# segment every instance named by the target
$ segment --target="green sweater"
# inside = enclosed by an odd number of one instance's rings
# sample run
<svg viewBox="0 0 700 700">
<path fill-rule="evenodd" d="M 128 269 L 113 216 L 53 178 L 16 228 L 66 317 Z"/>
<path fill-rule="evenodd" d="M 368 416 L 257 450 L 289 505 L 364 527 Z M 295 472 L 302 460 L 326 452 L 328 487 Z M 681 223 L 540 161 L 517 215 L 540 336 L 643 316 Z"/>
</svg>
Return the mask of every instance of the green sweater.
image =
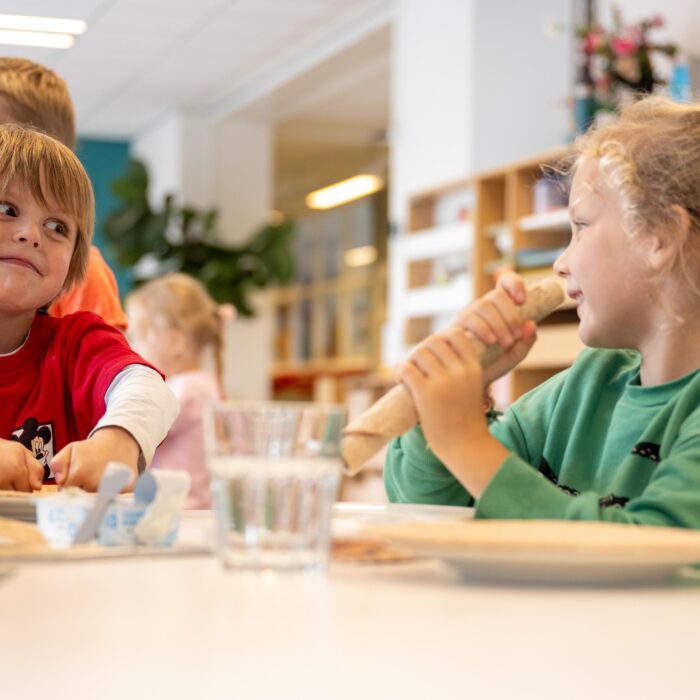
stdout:
<svg viewBox="0 0 700 700">
<path fill-rule="evenodd" d="M 639 384 L 639 355 L 631 351 L 585 349 L 571 368 L 558 374 L 518 400 L 500 419 L 491 423 L 490 431 L 511 453 L 501 465 L 476 504 L 475 516 L 481 518 L 598 520 L 694 528 L 700 529 L 700 370 L 670 383 L 646 388 Z M 390 501 L 458 505 L 474 505 L 472 497 L 428 449 L 419 426 L 391 443 L 385 466 L 385 485 Z"/>
</svg>

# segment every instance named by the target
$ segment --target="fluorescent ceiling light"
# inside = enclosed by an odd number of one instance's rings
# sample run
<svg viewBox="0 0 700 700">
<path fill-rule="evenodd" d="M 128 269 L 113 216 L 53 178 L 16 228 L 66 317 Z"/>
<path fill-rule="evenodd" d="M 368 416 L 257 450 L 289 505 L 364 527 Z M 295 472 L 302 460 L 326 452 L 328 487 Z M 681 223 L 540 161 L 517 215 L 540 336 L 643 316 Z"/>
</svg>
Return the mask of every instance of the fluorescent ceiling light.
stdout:
<svg viewBox="0 0 700 700">
<path fill-rule="evenodd" d="M 378 191 L 383 188 L 383 181 L 379 176 L 362 174 L 309 193 L 305 200 L 308 207 L 314 209 L 328 209 L 363 197 Z"/>
<path fill-rule="evenodd" d="M 42 32 L 19 31 L 5 30 L 0 29 L 0 45 L 4 44 L 26 46 L 34 46 L 66 49 L 72 47 L 74 43 L 74 37 L 68 34 L 62 34 Z"/>
<path fill-rule="evenodd" d="M 348 249 L 344 255 L 344 262 L 350 267 L 359 267 L 369 265 L 376 261 L 378 254 L 376 247 L 371 245 L 364 246 Z"/>
<path fill-rule="evenodd" d="M 16 15 L 0 14 L 0 29 L 56 33 L 77 35 L 82 34 L 87 30 L 87 23 L 81 20 Z"/>
</svg>

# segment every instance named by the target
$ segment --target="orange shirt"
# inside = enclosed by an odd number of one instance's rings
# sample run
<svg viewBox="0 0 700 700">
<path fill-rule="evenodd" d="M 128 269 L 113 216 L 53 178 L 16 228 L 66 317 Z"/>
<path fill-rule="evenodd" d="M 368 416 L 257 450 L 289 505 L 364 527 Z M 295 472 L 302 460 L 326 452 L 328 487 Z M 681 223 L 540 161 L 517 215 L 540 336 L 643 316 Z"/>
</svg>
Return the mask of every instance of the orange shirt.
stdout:
<svg viewBox="0 0 700 700">
<path fill-rule="evenodd" d="M 99 315 L 109 324 L 125 332 L 128 324 L 126 316 L 120 302 L 116 278 L 96 247 L 92 244 L 89 255 L 86 276 L 84 280 L 62 294 L 49 308 L 49 315 L 56 317 L 62 317 L 77 311 L 90 311 Z"/>
</svg>

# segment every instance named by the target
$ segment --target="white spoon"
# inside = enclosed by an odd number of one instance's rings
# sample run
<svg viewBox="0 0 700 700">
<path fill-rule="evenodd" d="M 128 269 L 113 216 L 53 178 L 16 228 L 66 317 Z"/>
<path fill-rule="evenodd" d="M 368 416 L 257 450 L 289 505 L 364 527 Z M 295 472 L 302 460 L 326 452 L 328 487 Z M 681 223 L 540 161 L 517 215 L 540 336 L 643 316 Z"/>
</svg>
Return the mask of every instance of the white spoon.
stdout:
<svg viewBox="0 0 700 700">
<path fill-rule="evenodd" d="M 115 462 L 110 462 L 107 466 L 99 484 L 96 501 L 93 507 L 79 527 L 73 539 L 73 544 L 86 544 L 94 538 L 107 509 L 116 496 L 126 487 L 130 480 L 132 475 L 131 469 L 125 465 Z"/>
</svg>

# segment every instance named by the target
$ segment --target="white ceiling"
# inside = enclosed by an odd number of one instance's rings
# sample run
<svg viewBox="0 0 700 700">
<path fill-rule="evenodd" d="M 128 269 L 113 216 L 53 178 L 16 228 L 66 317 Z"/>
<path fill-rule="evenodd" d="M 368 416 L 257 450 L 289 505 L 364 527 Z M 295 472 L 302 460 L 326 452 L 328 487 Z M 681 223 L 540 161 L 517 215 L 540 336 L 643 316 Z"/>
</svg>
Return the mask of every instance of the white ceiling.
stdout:
<svg viewBox="0 0 700 700">
<path fill-rule="evenodd" d="M 67 81 L 75 103 L 78 132 L 84 136 L 127 138 L 137 136 L 174 111 L 220 118 L 245 107 L 277 124 L 291 138 L 305 139 L 304 134 L 331 132 L 335 125 L 344 125 L 348 134 L 359 133 L 362 139 L 386 126 L 388 118 L 388 29 L 391 0 L 64 0 L 3 0 L 1 12 L 84 19 L 90 28 L 70 50 L 31 48 L 0 45 L 0 53 L 25 57 L 51 67 Z"/>
</svg>

